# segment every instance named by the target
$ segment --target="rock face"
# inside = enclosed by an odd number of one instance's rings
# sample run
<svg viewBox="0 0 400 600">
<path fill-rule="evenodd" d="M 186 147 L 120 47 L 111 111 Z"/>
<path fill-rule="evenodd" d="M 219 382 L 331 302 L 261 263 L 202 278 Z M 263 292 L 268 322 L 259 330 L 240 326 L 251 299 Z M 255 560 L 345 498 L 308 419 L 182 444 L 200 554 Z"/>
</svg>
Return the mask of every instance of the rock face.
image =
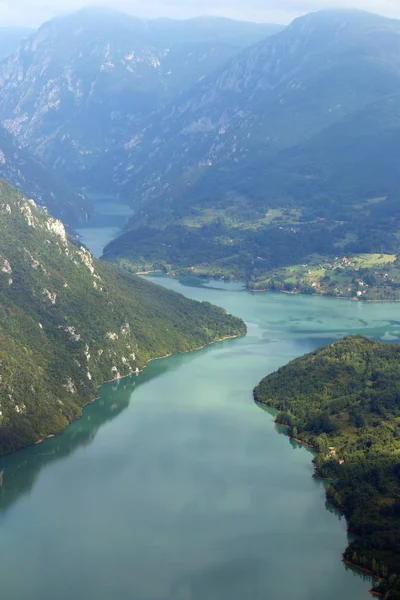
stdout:
<svg viewBox="0 0 400 600">
<path fill-rule="evenodd" d="M 120 155 L 110 165 L 117 180 L 126 182 L 123 192 L 127 198 L 153 198 L 161 193 L 166 199 L 190 185 L 211 177 L 220 166 L 225 174 L 224 191 L 229 191 L 229 170 L 254 173 L 254 163 L 261 171 L 280 151 L 311 139 L 320 132 L 373 102 L 398 92 L 400 83 L 400 22 L 357 11 L 322 11 L 298 19 L 280 33 L 255 45 L 232 58 L 226 67 L 208 76 L 181 98 L 168 106 L 155 117 L 135 140 L 123 162 Z M 127 173 L 126 165 L 132 166 Z"/>
<path fill-rule="evenodd" d="M 69 225 L 85 222 L 90 207 L 84 196 L 72 189 L 65 179 L 56 172 L 48 168 L 26 148 L 22 147 L 5 128 L 0 126 L 0 176 L 16 187 L 21 189 L 39 204 L 48 207 L 51 212 L 62 219 Z"/>
<path fill-rule="evenodd" d="M 217 68 L 243 47 L 257 41 L 278 30 L 277 26 L 237 23 L 222 19 L 197 19 L 186 22 L 163 20 L 145 22 L 114 11 L 86 9 L 78 13 L 46 23 L 0 66 L 0 116 L 6 128 L 42 160 L 80 185 L 94 182 L 90 180 L 91 169 L 104 154 L 123 143 L 129 146 L 135 145 L 135 134 L 141 130 L 145 118 L 166 101 L 182 92 Z"/>
<path fill-rule="evenodd" d="M 18 45 L 21 41 L 25 39 L 30 35 L 34 33 L 34 29 L 22 27 L 0 27 L 0 59 L 4 58 L 10 55 L 17 50 Z"/>
<path fill-rule="evenodd" d="M 206 303 L 197 303 L 123 272 L 108 264 L 98 261 L 73 238 L 68 237 L 61 221 L 57 220 L 2 180 L 0 186 L 0 454 L 7 453 L 62 430 L 69 422 L 79 416 L 83 405 L 96 397 L 97 387 L 107 380 L 124 377 L 143 368 L 149 359 L 175 352 L 188 351 L 226 336 L 245 333 L 245 323 Z"/>
</svg>

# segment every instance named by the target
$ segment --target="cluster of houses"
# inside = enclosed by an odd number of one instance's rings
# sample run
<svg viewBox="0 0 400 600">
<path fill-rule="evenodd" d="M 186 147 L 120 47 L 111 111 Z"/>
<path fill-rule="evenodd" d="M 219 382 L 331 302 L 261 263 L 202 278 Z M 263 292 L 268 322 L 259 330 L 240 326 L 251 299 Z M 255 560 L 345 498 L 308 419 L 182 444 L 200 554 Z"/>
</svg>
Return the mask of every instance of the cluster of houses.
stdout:
<svg viewBox="0 0 400 600">
<path fill-rule="evenodd" d="M 335 447 L 329 447 L 329 454 L 332 458 L 333 457 L 337 456 L 337 453 Z M 344 459 L 340 459 L 339 462 L 340 465 L 344 464 Z"/>
</svg>

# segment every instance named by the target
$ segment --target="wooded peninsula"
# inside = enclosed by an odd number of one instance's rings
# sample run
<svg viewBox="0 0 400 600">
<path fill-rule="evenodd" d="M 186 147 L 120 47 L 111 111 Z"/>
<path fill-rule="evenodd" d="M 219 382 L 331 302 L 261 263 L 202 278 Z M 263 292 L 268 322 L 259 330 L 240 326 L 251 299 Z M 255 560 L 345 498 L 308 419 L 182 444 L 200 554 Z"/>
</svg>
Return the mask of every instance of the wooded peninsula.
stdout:
<svg viewBox="0 0 400 600">
<path fill-rule="evenodd" d="M 319 453 L 314 459 L 316 475 L 331 480 L 326 489 L 327 499 L 342 510 L 347 519 L 348 529 L 355 537 L 343 554 L 344 560 L 373 573 L 379 581 L 373 590 L 391 600 L 400 598 L 400 346 L 370 340 L 362 336 L 350 336 L 293 361 L 261 381 L 254 391 L 255 401 L 279 410 L 275 421 L 288 426 L 289 435 L 314 447 Z"/>
</svg>

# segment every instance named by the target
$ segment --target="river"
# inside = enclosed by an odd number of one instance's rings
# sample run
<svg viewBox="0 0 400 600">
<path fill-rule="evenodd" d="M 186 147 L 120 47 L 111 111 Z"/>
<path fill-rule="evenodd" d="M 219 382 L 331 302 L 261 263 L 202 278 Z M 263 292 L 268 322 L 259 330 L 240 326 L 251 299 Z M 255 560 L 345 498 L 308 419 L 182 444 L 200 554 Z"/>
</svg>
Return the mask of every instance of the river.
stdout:
<svg viewBox="0 0 400 600">
<path fill-rule="evenodd" d="M 122 229 L 128 219 L 133 213 L 133 209 L 125 204 L 120 204 L 115 197 L 98 194 L 87 194 L 87 198 L 93 205 L 93 211 L 84 227 L 76 228 L 76 233 L 81 241 L 90 249 L 96 258 L 100 257 L 105 246 L 117 236 Z"/>
<path fill-rule="evenodd" d="M 368 600 L 369 579 L 345 567 L 340 557 L 347 541 L 345 522 L 334 509 L 325 504 L 323 483 L 312 478 L 311 451 L 291 441 L 273 422 L 272 415 L 252 402 L 252 389 L 262 377 L 293 358 L 346 334 L 355 332 L 395 341 L 400 335 L 399 306 L 395 304 L 367 304 L 315 297 L 249 293 L 238 284 L 207 283 L 154 276 L 148 278 L 191 297 L 219 304 L 248 322 L 248 336 L 226 341 L 198 351 L 152 362 L 143 373 L 101 387 L 100 400 L 86 407 L 82 418 L 56 437 L 0 460 L 0 581 L 2 598 L 9 600 L 123 600 Z"/>
</svg>

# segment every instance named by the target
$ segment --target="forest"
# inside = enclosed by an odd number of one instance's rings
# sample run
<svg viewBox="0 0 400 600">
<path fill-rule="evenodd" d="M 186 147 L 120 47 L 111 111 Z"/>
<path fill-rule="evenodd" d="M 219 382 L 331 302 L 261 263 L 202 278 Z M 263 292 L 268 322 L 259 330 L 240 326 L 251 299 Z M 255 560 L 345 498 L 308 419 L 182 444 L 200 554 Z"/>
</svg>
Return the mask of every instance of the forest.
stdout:
<svg viewBox="0 0 400 600">
<path fill-rule="evenodd" d="M 346 517 L 349 531 L 355 538 L 344 551 L 345 560 L 374 574 L 378 581 L 374 589 L 388 599 L 400 599 L 400 346 L 370 340 L 362 336 L 350 336 L 293 361 L 261 381 L 253 392 L 256 401 L 278 410 L 276 421 L 287 426 L 290 436 L 314 447 L 318 452 L 314 460 L 316 475 L 330 480 L 326 490 L 328 500 L 341 509 Z"/>
<path fill-rule="evenodd" d="M 83 406 L 98 396 L 98 387 L 107 380 L 119 379 L 144 368 L 149 360 L 178 352 L 190 351 L 226 337 L 245 334 L 246 327 L 243 321 L 206 302 L 200 303 L 134 276 L 112 265 L 98 261 L 74 238 L 68 236 L 62 223 L 53 218 L 5 182 L 0 183 L 0 455 L 8 453 L 61 431 L 72 421 L 80 416 Z"/>
</svg>

